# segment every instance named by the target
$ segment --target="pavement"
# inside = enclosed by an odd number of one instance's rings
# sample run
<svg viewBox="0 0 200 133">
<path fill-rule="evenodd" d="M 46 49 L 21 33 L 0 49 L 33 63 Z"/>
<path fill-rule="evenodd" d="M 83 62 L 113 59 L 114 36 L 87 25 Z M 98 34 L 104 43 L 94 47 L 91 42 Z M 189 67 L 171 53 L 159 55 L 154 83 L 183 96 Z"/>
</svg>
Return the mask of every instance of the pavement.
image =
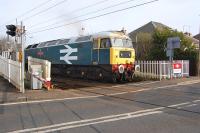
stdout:
<svg viewBox="0 0 200 133">
<path fill-rule="evenodd" d="M 200 79 L 194 77 L 187 79 L 178 79 L 170 81 L 169 80 L 161 81 L 148 81 L 137 83 L 114 84 L 116 85 L 101 83 L 96 83 L 86 86 L 87 83 L 80 83 L 83 85 L 78 88 L 70 88 L 70 86 L 66 86 L 68 89 L 65 88 L 65 83 L 62 87 L 62 89 L 57 89 L 50 91 L 41 91 L 43 90 L 35 91 L 28 91 L 24 94 L 17 93 L 11 85 L 7 84 L 5 80 L 0 79 L 0 86 L 5 88 L 3 91 L 7 90 L 6 95 L 1 95 L 3 99 L 9 99 L 10 96 L 26 96 L 34 99 L 18 102 L 4 102 L 0 104 L 0 133 L 8 132 L 23 133 L 38 132 L 79 133 L 140 133 L 200 133 Z M 55 98 L 48 99 L 52 94 Z M 42 100 L 42 96 L 49 96 L 44 98 Z M 62 96 L 57 97 L 60 93 Z M 69 83 L 73 84 L 72 81 Z"/>
</svg>

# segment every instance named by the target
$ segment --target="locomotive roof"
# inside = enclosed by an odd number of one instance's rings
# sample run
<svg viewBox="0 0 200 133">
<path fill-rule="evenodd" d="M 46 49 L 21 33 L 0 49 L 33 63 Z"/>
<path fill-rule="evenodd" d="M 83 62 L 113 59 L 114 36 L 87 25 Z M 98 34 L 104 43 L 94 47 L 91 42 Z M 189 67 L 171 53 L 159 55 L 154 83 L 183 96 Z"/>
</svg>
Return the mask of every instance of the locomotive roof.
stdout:
<svg viewBox="0 0 200 133">
<path fill-rule="evenodd" d="M 107 37 L 114 37 L 123 38 L 130 39 L 128 36 L 121 31 L 107 31 L 103 32 L 100 32 L 93 35 L 92 34 L 93 38 L 97 38 L 102 37 L 100 38 Z"/>
<path fill-rule="evenodd" d="M 66 39 L 60 39 L 48 41 L 35 44 L 27 46 L 26 50 L 27 49 L 32 48 L 39 48 L 53 46 L 57 45 L 61 45 L 69 43 L 74 43 L 85 42 L 90 41 L 94 38 L 100 38 L 98 37 L 105 38 L 112 37 L 123 38 L 130 39 L 129 37 L 122 32 L 120 31 L 104 31 L 106 32 L 102 32 L 96 33 L 92 35 L 78 37 L 74 37 Z"/>
</svg>

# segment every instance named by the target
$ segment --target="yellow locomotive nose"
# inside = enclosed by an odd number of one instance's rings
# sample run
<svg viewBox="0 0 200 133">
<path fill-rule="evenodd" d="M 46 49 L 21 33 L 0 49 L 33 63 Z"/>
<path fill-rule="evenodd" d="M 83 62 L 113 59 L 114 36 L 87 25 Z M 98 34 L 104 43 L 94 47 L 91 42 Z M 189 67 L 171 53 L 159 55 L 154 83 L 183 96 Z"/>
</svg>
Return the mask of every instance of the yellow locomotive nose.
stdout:
<svg viewBox="0 0 200 133">
<path fill-rule="evenodd" d="M 135 62 L 135 53 L 134 49 L 130 48 L 110 48 L 110 64 L 131 64 Z"/>
</svg>

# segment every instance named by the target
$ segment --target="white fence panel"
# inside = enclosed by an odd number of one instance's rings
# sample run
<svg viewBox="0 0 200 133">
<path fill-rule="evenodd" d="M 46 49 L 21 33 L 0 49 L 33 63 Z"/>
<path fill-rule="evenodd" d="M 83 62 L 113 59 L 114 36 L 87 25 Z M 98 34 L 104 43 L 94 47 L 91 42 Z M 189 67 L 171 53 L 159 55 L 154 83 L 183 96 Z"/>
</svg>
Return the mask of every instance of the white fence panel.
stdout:
<svg viewBox="0 0 200 133">
<path fill-rule="evenodd" d="M 15 86 L 18 89 L 22 88 L 21 87 L 21 79 L 22 81 L 21 72 L 21 63 L 19 62 L 13 61 L 9 59 L 3 58 L 5 57 L 0 56 L 0 66 L 1 64 L 0 71 L 0 75 L 2 76 Z"/>
<path fill-rule="evenodd" d="M 139 65 L 140 67 L 140 71 L 135 73 L 136 76 L 144 78 L 153 79 L 157 79 L 161 80 L 163 79 L 170 78 L 170 73 L 171 63 L 168 61 L 136 61 L 136 65 Z M 176 60 L 172 63 L 178 63 L 182 65 L 182 71 L 181 76 L 184 77 L 188 77 L 189 75 L 189 60 Z M 172 74 L 173 77 L 175 77 L 177 76 Z"/>
<path fill-rule="evenodd" d="M 18 88 L 22 87 L 21 86 L 21 80 L 22 76 L 21 73 L 22 75 L 21 68 L 21 63 L 14 61 L 10 60 L 9 67 L 10 65 L 10 70 L 9 68 L 10 72 L 10 82 Z"/>
</svg>

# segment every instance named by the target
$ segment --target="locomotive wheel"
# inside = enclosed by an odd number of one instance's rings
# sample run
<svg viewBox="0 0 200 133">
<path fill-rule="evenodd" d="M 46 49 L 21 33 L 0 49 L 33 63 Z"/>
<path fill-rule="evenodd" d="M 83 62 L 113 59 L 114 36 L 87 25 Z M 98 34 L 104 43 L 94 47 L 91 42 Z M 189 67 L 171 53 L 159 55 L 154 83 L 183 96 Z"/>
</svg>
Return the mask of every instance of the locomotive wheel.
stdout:
<svg viewBox="0 0 200 133">
<path fill-rule="evenodd" d="M 117 74 L 115 73 L 112 74 L 112 79 L 113 83 L 117 83 L 118 82 L 117 79 Z"/>
<path fill-rule="evenodd" d="M 130 73 L 128 80 L 130 82 L 132 82 L 134 78 L 134 73 Z"/>
<path fill-rule="evenodd" d="M 101 72 L 99 72 L 98 77 L 98 79 L 102 81 L 103 79 L 103 73 Z"/>
</svg>

